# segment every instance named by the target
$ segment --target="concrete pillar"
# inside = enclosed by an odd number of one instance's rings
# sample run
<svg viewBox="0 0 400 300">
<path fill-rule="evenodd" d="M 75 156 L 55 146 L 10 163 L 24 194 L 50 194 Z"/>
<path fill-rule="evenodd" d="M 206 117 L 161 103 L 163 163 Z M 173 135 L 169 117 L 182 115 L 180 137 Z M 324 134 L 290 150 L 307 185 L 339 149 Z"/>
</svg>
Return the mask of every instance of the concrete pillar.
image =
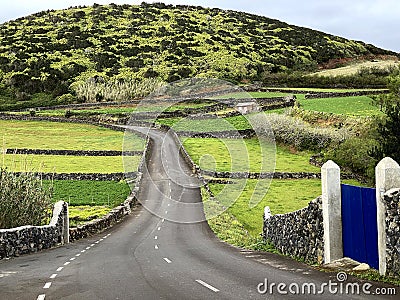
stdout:
<svg viewBox="0 0 400 300">
<path fill-rule="evenodd" d="M 63 210 L 63 242 L 64 244 L 68 244 L 69 242 L 69 210 L 68 203 L 66 202 L 64 202 Z"/>
<path fill-rule="evenodd" d="M 339 166 L 330 160 L 323 165 L 321 169 L 322 185 L 322 200 L 323 214 L 324 236 L 324 262 L 329 263 L 338 259 L 343 258 L 342 226 L 341 197 L 341 193 L 340 170 Z"/>
<path fill-rule="evenodd" d="M 400 167 L 398 163 L 391 158 L 387 157 L 380 161 L 375 170 L 376 180 L 376 190 L 377 212 L 378 241 L 379 267 L 379 271 L 382 276 L 386 274 L 386 215 L 386 206 L 383 197 L 385 193 L 389 190 L 393 188 L 400 188 Z"/>
</svg>

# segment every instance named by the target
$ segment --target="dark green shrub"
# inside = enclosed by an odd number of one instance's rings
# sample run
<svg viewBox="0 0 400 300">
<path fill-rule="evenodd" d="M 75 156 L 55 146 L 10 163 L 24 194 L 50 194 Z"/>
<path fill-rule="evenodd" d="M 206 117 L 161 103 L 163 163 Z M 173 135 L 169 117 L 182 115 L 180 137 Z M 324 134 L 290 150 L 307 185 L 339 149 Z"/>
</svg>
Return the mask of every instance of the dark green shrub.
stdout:
<svg viewBox="0 0 400 300">
<path fill-rule="evenodd" d="M 17 174 L 0 168 L 0 228 L 11 228 L 26 225 L 42 225 L 44 221 L 48 218 L 51 206 L 52 188 L 51 184 L 48 188 L 44 188 L 41 181 L 35 173 L 25 173 Z"/>
</svg>

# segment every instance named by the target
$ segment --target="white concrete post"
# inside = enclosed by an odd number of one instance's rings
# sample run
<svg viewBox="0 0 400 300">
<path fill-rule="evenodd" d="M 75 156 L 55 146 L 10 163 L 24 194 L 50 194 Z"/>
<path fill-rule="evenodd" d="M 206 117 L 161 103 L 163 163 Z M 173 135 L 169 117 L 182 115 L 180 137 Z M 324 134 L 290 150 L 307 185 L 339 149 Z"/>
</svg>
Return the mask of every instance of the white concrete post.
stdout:
<svg viewBox="0 0 400 300">
<path fill-rule="evenodd" d="M 66 202 L 64 202 L 64 210 L 63 217 L 64 215 L 63 224 L 63 242 L 64 244 L 68 244 L 70 242 L 69 239 L 69 210 L 68 203 Z"/>
<path fill-rule="evenodd" d="M 322 200 L 323 214 L 324 236 L 324 263 L 330 263 L 335 260 L 343 258 L 342 226 L 341 197 L 341 192 L 340 169 L 337 164 L 330 160 L 323 165 L 321 169 L 322 187 Z"/>
<path fill-rule="evenodd" d="M 391 158 L 387 157 L 380 161 L 375 170 L 376 180 L 376 190 L 377 212 L 378 241 L 379 267 L 379 271 L 382 276 L 386 274 L 386 215 L 386 206 L 383 199 L 384 194 L 389 190 L 393 188 L 400 188 L 400 167 L 398 163 Z"/>
</svg>

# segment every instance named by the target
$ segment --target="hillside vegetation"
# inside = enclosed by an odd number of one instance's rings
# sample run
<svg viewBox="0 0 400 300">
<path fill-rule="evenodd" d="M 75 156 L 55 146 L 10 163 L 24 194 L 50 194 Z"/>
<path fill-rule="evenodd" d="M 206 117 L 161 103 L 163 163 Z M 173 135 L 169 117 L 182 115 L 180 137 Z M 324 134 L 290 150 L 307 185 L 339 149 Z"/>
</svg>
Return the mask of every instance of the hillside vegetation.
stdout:
<svg viewBox="0 0 400 300">
<path fill-rule="evenodd" d="M 91 7 L 74 7 L 64 10 L 41 12 L 0 25 L 0 102 L 6 104 L 14 99 L 22 101 L 31 100 L 30 106 L 35 106 L 35 94 L 40 93 L 52 94 L 45 104 L 51 104 L 57 96 L 58 103 L 74 102 L 76 94 L 87 82 L 103 84 L 108 81 L 115 84 L 153 78 L 169 82 L 196 76 L 219 78 L 236 82 L 258 80 L 265 74 L 292 70 L 309 71 L 316 70 L 317 65 L 337 58 L 371 55 L 391 55 L 396 54 L 368 44 L 349 40 L 309 29 L 286 24 L 280 21 L 246 13 L 190 6 L 175 6 L 159 3 L 149 4 L 143 3 L 139 6 L 123 5 L 95 5 Z M 105 98 L 100 94 L 90 100 L 99 101 Z M 88 101 L 84 96 L 80 101 Z"/>
</svg>

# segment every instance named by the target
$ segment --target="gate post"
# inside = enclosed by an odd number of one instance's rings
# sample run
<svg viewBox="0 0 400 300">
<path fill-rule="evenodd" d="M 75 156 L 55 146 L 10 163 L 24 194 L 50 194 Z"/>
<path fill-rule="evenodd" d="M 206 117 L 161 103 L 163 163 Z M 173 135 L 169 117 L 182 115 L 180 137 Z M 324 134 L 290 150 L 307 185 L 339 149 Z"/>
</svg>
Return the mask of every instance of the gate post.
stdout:
<svg viewBox="0 0 400 300">
<path fill-rule="evenodd" d="M 376 180 L 376 190 L 377 212 L 378 238 L 379 269 L 381 275 L 386 275 L 386 206 L 383 199 L 384 194 L 389 190 L 395 188 L 400 188 L 400 167 L 398 163 L 391 158 L 387 157 L 380 161 L 375 170 Z"/>
<path fill-rule="evenodd" d="M 324 262 L 329 263 L 338 259 L 343 258 L 342 226 L 341 197 L 340 169 L 338 165 L 330 160 L 324 164 L 321 169 L 322 187 L 322 202 L 323 214 L 324 236 Z"/>
</svg>

